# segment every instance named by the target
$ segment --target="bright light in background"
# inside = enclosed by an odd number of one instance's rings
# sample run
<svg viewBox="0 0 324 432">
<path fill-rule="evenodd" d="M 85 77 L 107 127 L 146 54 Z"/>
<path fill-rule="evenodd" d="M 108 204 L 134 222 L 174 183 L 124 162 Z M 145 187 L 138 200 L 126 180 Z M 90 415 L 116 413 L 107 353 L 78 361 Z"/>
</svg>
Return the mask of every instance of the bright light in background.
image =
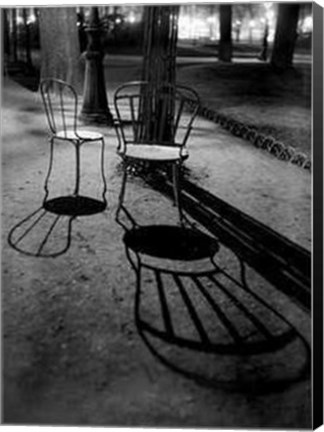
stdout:
<svg viewBox="0 0 324 432">
<path fill-rule="evenodd" d="M 215 24 L 216 18 L 211 16 L 206 19 L 194 17 L 190 17 L 187 15 L 180 15 L 179 19 L 178 34 L 179 39 L 189 39 L 210 38 L 210 30 L 209 26 L 206 26 L 206 20 L 208 24 Z"/>
<path fill-rule="evenodd" d="M 17 24 L 23 24 L 23 18 L 20 16 L 18 16 L 16 22 L 17 20 Z"/>
<path fill-rule="evenodd" d="M 274 17 L 273 4 L 271 3 L 265 2 L 267 3 L 264 3 L 266 14 L 266 18 L 269 20 L 273 19 Z"/>
<path fill-rule="evenodd" d="M 28 19 L 27 23 L 30 24 L 35 23 L 36 21 L 36 16 L 33 14 L 31 14 Z"/>
<path fill-rule="evenodd" d="M 188 16 L 186 15 L 180 15 L 178 24 L 179 26 L 179 33 L 178 35 L 180 39 L 189 39 L 191 36 L 191 29 L 190 20 Z"/>
<path fill-rule="evenodd" d="M 217 18 L 215 15 L 211 15 L 206 18 L 200 18 L 196 16 L 190 16 L 186 14 L 180 14 L 178 24 L 178 35 L 179 39 L 201 39 L 206 38 L 212 40 L 216 39 L 215 35 L 215 31 L 211 31 L 211 27 L 214 28 L 217 24 Z"/>
<path fill-rule="evenodd" d="M 265 2 L 267 3 L 264 3 L 265 9 L 265 23 L 266 21 L 269 27 L 268 40 L 268 41 L 272 42 L 274 41 L 275 33 L 275 12 L 273 8 L 273 3 L 269 2 Z"/>
<path fill-rule="evenodd" d="M 312 16 L 307 16 L 304 20 L 303 24 L 302 25 L 302 31 L 305 32 L 311 32 L 313 29 L 313 21 Z"/>
<path fill-rule="evenodd" d="M 266 32 L 267 32 L 268 42 L 274 41 L 276 22 L 276 5 L 272 2 L 264 2 L 256 14 L 252 16 L 246 13 L 240 18 L 239 16 L 233 20 L 232 30 L 235 41 L 248 41 L 257 43 L 261 43 Z M 206 13 L 205 9 L 202 14 L 197 9 L 187 12 L 187 7 L 186 11 L 180 12 L 178 32 L 179 39 L 192 39 L 196 40 L 200 39 L 215 40 L 219 39 L 220 26 L 219 19 L 219 14 L 215 13 Z M 301 24 L 303 31 L 311 27 L 311 21 L 306 19 Z"/>
<path fill-rule="evenodd" d="M 128 22 L 132 24 L 136 22 L 136 19 L 134 13 L 130 13 L 130 15 L 128 17 Z"/>
<path fill-rule="evenodd" d="M 266 18 L 267 16 L 268 21 L 272 21 L 274 18 L 274 11 L 272 10 L 268 10 L 266 14 Z"/>
<path fill-rule="evenodd" d="M 214 24 L 216 20 L 217 19 L 213 16 L 209 16 L 207 19 L 207 22 L 210 24 Z"/>
</svg>

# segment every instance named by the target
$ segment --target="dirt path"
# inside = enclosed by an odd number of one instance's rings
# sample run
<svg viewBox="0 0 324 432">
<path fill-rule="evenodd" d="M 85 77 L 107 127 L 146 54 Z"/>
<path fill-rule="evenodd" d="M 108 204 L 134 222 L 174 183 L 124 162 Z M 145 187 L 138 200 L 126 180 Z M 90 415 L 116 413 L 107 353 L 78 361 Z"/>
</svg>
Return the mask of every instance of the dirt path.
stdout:
<svg viewBox="0 0 324 432">
<path fill-rule="evenodd" d="M 4 419 L 5 423 L 81 425 L 228 427 L 310 427 L 310 410 L 311 404 L 309 379 L 303 375 L 304 366 L 309 361 L 310 317 L 246 266 L 246 276 L 251 292 L 260 294 L 268 305 L 264 314 L 260 301 L 236 290 L 241 302 L 266 321 L 267 332 L 272 332 L 275 343 L 282 343 L 281 336 L 287 337 L 284 347 L 269 353 L 247 356 L 201 353 L 185 350 L 173 345 L 158 343 L 156 349 L 182 369 L 191 368 L 191 374 L 205 379 L 205 384 L 172 371 L 154 357 L 138 334 L 134 321 L 135 276 L 126 258 L 122 239 L 124 232 L 114 220 L 120 181 L 114 131 L 104 129 L 106 144 L 105 164 L 108 186 L 108 209 L 104 213 L 72 221 L 72 243 L 66 253 L 55 258 L 38 258 L 21 254 L 8 245 L 7 236 L 12 227 L 40 206 L 43 195 L 43 183 L 48 164 L 45 121 L 38 96 L 21 89 L 9 81 L 4 83 L 2 115 L 2 183 L 3 205 L 2 240 L 2 286 Z M 213 124 L 199 119 L 190 144 L 191 154 L 188 164 L 192 177 L 203 187 L 308 249 L 311 241 L 310 213 L 311 197 L 310 175 L 257 150 L 245 142 L 230 136 Z M 170 202 L 136 180 L 130 184 L 127 197 L 129 205 L 144 223 L 170 223 L 175 217 L 175 210 Z M 163 280 L 176 329 L 183 336 L 194 337 L 187 323 L 182 304 L 172 285 Z M 161 318 L 160 311 L 153 307 L 159 294 L 154 294 L 154 275 L 146 274 L 145 279 L 146 300 L 142 310 L 144 318 L 155 326 Z M 219 293 L 218 304 L 245 335 L 253 341 L 254 333 L 229 298 Z M 68 186 L 69 160 L 68 150 L 62 146 L 57 148 L 56 180 L 52 183 L 62 191 Z M 217 257 L 220 266 L 239 281 L 240 266 L 232 251 L 222 246 Z M 92 148 L 86 157 L 88 173 L 86 187 L 96 189 L 97 149 Z M 26 243 L 28 249 L 39 242 L 40 236 L 52 222 L 51 217 L 40 224 Z M 214 325 L 201 301 L 193 292 L 192 297 L 208 330 Z M 57 248 L 64 240 L 69 221 L 62 218 L 56 241 L 47 246 Z M 227 341 L 220 328 L 215 334 L 217 343 Z M 272 390 L 260 391 L 261 383 L 272 386 Z M 220 385 L 223 379 L 229 386 Z"/>
</svg>

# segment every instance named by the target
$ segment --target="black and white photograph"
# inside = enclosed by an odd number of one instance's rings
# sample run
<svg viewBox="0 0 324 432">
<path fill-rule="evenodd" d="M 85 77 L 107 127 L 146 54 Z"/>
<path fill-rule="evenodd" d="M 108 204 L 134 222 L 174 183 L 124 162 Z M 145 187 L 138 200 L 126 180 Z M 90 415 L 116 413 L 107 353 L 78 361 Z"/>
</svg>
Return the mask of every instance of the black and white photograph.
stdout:
<svg viewBox="0 0 324 432">
<path fill-rule="evenodd" d="M 323 299 L 323 118 L 323 84 L 323 13 L 323 9 L 314 2 L 204 2 L 1 5 L 1 171 L 2 175 L 1 346 L 2 425 L 225 429 L 312 429 L 323 424 Z"/>
</svg>

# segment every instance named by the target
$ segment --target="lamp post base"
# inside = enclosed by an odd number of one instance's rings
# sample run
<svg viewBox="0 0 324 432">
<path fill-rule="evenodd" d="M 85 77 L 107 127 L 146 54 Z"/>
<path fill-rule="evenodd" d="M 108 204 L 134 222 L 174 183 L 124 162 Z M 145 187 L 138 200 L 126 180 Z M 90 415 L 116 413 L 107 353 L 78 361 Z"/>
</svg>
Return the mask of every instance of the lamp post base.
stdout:
<svg viewBox="0 0 324 432">
<path fill-rule="evenodd" d="M 88 38 L 88 44 L 85 56 L 86 63 L 85 76 L 83 99 L 83 103 L 79 118 L 82 122 L 89 124 L 112 126 L 113 124 L 113 117 L 109 110 L 107 95 L 105 87 L 105 78 L 103 62 L 104 55 L 101 44 L 101 38 L 102 32 L 100 24 L 98 9 L 97 7 L 92 7 L 90 15 L 90 22 L 89 26 L 86 30 Z"/>
</svg>

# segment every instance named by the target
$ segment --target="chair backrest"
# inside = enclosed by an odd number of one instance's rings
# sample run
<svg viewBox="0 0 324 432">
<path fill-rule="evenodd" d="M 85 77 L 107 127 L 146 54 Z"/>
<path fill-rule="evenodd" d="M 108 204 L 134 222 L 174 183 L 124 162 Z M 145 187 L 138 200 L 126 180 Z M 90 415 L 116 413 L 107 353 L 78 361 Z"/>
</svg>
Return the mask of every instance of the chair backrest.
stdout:
<svg viewBox="0 0 324 432">
<path fill-rule="evenodd" d="M 78 102 L 77 98 L 77 94 L 73 87 L 64 81 L 57 79 L 50 78 L 41 80 L 40 90 L 49 127 L 52 133 L 56 134 L 59 132 L 63 132 L 63 136 L 67 138 L 67 131 L 71 130 L 76 133 L 77 123 L 77 106 Z"/>
<path fill-rule="evenodd" d="M 184 146 L 188 138 L 198 111 L 199 105 L 199 97 L 195 91 L 187 87 L 178 85 L 174 86 L 167 84 L 163 85 L 156 89 L 152 89 L 148 82 L 144 81 L 138 81 L 124 84 L 117 89 L 114 95 L 114 105 L 120 132 L 124 144 L 131 143 L 139 143 L 156 144 Z"/>
</svg>

